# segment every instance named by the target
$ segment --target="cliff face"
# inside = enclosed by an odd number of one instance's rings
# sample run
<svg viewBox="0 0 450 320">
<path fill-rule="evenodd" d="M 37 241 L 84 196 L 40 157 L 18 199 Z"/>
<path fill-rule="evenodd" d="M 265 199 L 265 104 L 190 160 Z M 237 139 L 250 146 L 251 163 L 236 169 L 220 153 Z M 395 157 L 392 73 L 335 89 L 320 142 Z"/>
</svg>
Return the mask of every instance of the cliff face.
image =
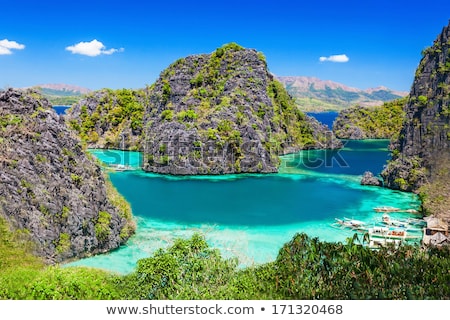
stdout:
<svg viewBox="0 0 450 320">
<path fill-rule="evenodd" d="M 268 72 L 264 56 L 256 51 L 245 49 L 235 44 L 227 44 L 211 54 L 195 55 L 177 61 L 167 68 L 148 92 L 149 103 L 144 115 L 144 134 L 143 138 L 145 158 L 143 170 L 161 173 L 176 174 L 215 174 L 249 172 L 276 172 L 279 164 L 278 155 L 310 148 L 337 148 L 341 144 L 315 120 L 306 116 L 296 108 L 295 104 L 282 85 Z"/>
<path fill-rule="evenodd" d="M 393 143 L 393 157 L 383 174 L 386 187 L 410 191 L 415 191 L 426 182 L 433 182 L 439 167 L 439 163 L 447 162 L 450 157 L 450 25 L 444 28 L 431 47 L 425 50 L 416 73 L 409 100 L 405 108 L 406 117 L 398 140 Z"/>
<path fill-rule="evenodd" d="M 15 228 L 24 230 L 37 244 L 37 254 L 44 257 L 51 262 L 103 252 L 116 248 L 128 238 L 133 231 L 131 212 L 120 211 L 113 203 L 111 190 L 106 188 L 103 175 L 99 167 L 83 151 L 78 140 L 51 107 L 48 102 L 35 92 L 30 91 L 24 92 L 11 89 L 0 93 L 0 214 Z"/>
</svg>

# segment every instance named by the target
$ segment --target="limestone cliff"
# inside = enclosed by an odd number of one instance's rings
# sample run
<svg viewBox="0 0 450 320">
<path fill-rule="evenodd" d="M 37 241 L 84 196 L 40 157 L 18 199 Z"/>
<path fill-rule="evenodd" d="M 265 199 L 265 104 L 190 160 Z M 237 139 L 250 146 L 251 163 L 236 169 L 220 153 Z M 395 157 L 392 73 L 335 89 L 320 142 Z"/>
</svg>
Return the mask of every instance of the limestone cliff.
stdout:
<svg viewBox="0 0 450 320">
<path fill-rule="evenodd" d="M 141 140 L 143 125 L 143 118 L 144 108 L 146 104 L 146 90 L 138 90 L 122 89 L 118 90 L 104 89 L 97 91 L 91 92 L 69 109 L 65 117 L 69 126 L 77 132 L 82 140 L 91 148 L 108 148 L 128 150 L 142 150 Z"/>
<path fill-rule="evenodd" d="M 391 188 L 412 191 L 416 191 L 426 183 L 434 181 L 439 170 L 439 163 L 447 163 L 450 158 L 450 24 L 444 28 L 432 46 L 423 51 L 423 56 L 417 69 L 409 100 L 405 108 L 406 117 L 398 140 L 393 143 L 393 156 L 392 160 L 382 174 L 385 181 L 385 185 Z"/>
<path fill-rule="evenodd" d="M 125 208 L 118 209 L 116 205 L 119 201 L 111 185 L 107 187 L 105 179 L 98 165 L 84 153 L 79 140 L 66 126 L 64 122 L 49 105 L 48 101 L 35 92 L 9 89 L 0 93 L 0 214 L 13 227 L 24 231 L 38 244 L 36 253 L 51 262 L 103 252 L 116 248 L 133 233 L 133 224 L 131 220 L 131 212 Z"/>
<path fill-rule="evenodd" d="M 282 85 L 268 71 L 264 56 L 255 50 L 245 49 L 233 43 L 219 48 L 211 54 L 194 55 L 178 60 L 162 72 L 157 82 L 148 89 L 148 103 L 144 116 L 144 170 L 154 172 L 170 174 L 217 174 L 251 172 L 277 172 L 279 163 L 278 155 L 295 152 L 304 149 L 341 147 L 340 142 L 323 126 L 313 119 L 304 115 L 297 107 Z"/>
</svg>

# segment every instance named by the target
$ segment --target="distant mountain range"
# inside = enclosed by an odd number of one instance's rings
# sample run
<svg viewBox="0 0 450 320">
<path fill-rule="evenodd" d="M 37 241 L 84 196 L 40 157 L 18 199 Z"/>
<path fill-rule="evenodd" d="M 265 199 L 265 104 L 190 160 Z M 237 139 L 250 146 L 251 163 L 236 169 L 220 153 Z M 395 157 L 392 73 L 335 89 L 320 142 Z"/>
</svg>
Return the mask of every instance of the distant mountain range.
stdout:
<svg viewBox="0 0 450 320">
<path fill-rule="evenodd" d="M 41 84 L 31 87 L 41 92 L 43 96 L 44 96 L 49 100 L 52 105 L 71 105 L 79 101 L 84 94 L 91 92 L 90 89 L 78 86 L 65 84 Z"/>
<path fill-rule="evenodd" d="M 73 95 L 75 96 L 89 93 L 91 91 L 90 89 L 78 86 L 65 84 L 42 84 L 34 86 L 34 88 L 39 88 L 44 93 L 52 94 L 62 96 L 66 96 Z"/>
<path fill-rule="evenodd" d="M 277 76 L 276 78 L 284 85 L 291 96 L 296 100 L 297 104 L 302 111 L 339 111 L 356 105 L 363 106 L 376 106 L 381 105 L 385 102 L 400 98 L 406 96 L 408 92 L 395 91 L 385 87 L 380 87 L 363 90 L 347 86 L 343 84 L 327 80 L 322 80 L 314 77 L 296 76 Z M 90 89 L 74 85 L 62 84 L 42 84 L 32 87 L 37 89 L 54 105 L 71 105 L 79 101 L 83 95 L 92 91 Z"/>
<path fill-rule="evenodd" d="M 385 87 L 380 87 L 363 90 L 347 86 L 343 84 L 327 80 L 322 80 L 314 77 L 296 76 L 280 76 L 276 77 L 286 88 L 289 93 L 296 101 L 300 109 L 304 111 L 329 111 L 333 110 L 338 111 L 355 105 L 364 106 L 374 106 L 381 105 L 385 102 L 400 98 L 408 95 L 408 92 L 395 91 Z"/>
</svg>

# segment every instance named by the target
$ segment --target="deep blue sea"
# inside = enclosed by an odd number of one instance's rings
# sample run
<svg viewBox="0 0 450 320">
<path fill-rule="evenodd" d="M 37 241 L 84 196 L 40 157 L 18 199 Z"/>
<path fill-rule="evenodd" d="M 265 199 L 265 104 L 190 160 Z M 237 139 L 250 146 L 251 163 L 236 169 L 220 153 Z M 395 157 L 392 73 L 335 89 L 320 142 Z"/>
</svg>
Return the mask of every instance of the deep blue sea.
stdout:
<svg viewBox="0 0 450 320">
<path fill-rule="evenodd" d="M 338 112 L 308 112 L 307 115 L 309 115 L 315 118 L 319 121 L 326 125 L 331 129 L 334 121 L 338 115 Z"/>
<path fill-rule="evenodd" d="M 137 232 L 124 246 L 110 253 L 80 260 L 69 264 L 95 267 L 125 273 L 133 271 L 137 260 L 151 255 L 156 249 L 170 245 L 177 237 L 188 238 L 195 232 L 203 233 L 210 245 L 219 249 L 224 257 L 237 257 L 242 267 L 272 261 L 276 258 L 279 249 L 297 233 L 302 232 L 325 241 L 344 241 L 353 235 L 352 231 L 333 228 L 335 218 L 352 218 L 375 224 L 380 221 L 381 216 L 372 209 L 379 206 L 393 206 L 406 209 L 419 207 L 419 201 L 415 195 L 381 188 L 360 185 L 361 176 L 365 170 L 371 170 L 376 174 L 380 172 L 388 159 L 387 140 L 347 141 L 345 148 L 337 152 L 317 151 L 303 151 L 297 154 L 281 157 L 282 163 L 279 173 L 262 175 L 248 174 L 216 176 L 195 176 L 179 177 L 146 173 L 141 171 L 117 172 L 110 173 L 110 178 L 118 190 L 131 204 L 137 223 Z M 117 155 L 112 156 L 111 151 L 91 150 L 98 158 L 107 162 L 126 163 L 140 163 L 140 153 L 117 151 Z"/>
<path fill-rule="evenodd" d="M 67 110 L 68 108 L 69 110 L 70 106 L 64 106 L 57 105 L 53 106 L 53 107 L 57 114 L 64 114 Z"/>
</svg>

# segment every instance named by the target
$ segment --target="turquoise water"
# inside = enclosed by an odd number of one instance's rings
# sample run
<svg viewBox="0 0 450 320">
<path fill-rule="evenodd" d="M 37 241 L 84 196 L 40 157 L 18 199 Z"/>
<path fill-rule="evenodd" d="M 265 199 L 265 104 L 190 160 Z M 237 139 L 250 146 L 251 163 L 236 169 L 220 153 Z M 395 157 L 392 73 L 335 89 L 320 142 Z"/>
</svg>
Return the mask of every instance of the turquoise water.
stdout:
<svg viewBox="0 0 450 320">
<path fill-rule="evenodd" d="M 136 169 L 142 167 L 142 155 L 140 152 L 126 151 L 119 150 L 97 149 L 89 149 L 88 151 L 95 157 L 101 161 L 106 164 L 118 164 L 125 165 L 136 168 Z"/>
<path fill-rule="evenodd" d="M 157 248 L 169 246 L 178 237 L 186 238 L 197 232 L 203 233 L 210 245 L 219 249 L 225 257 L 238 257 L 241 267 L 271 261 L 275 259 L 280 248 L 298 232 L 304 232 L 325 241 L 343 241 L 354 234 L 350 231 L 331 227 L 336 218 L 352 218 L 375 224 L 380 221 L 381 215 L 372 209 L 378 206 L 393 206 L 401 208 L 417 208 L 419 204 L 415 195 L 374 187 L 362 186 L 358 183 L 365 169 L 380 172 L 388 156 L 386 140 L 367 141 L 350 141 L 339 154 L 327 151 L 304 151 L 295 156 L 283 156 L 280 174 L 254 175 L 199 176 L 180 177 L 150 174 L 141 171 L 119 172 L 109 173 L 112 182 L 131 204 L 137 223 L 137 233 L 123 247 L 110 253 L 80 260 L 69 264 L 90 266 L 125 273 L 133 270 L 138 259 L 150 256 Z M 118 163 L 141 158 L 138 153 L 120 153 L 125 159 L 115 158 Z M 92 151 L 101 160 L 105 152 Z M 400 213 L 392 217 L 402 217 Z"/>
</svg>

